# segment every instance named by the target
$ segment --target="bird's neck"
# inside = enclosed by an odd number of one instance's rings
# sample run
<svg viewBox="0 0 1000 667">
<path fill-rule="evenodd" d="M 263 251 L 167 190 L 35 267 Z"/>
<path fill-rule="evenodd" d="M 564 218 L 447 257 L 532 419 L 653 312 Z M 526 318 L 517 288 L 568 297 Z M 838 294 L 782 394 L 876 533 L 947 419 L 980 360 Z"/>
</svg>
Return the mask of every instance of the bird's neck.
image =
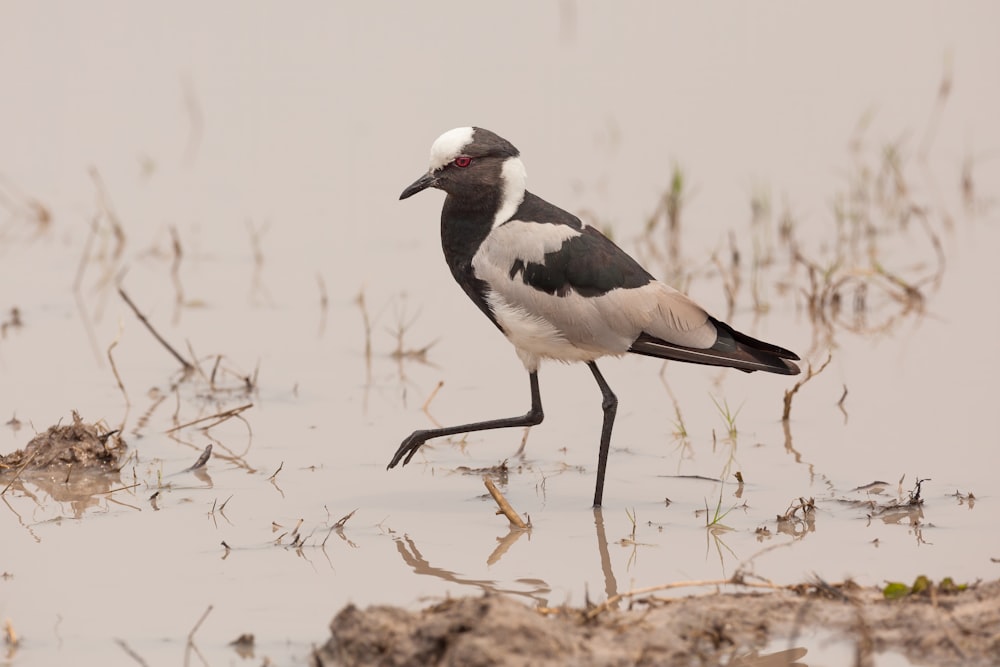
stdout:
<svg viewBox="0 0 1000 667">
<path fill-rule="evenodd" d="M 472 270 L 471 265 L 472 259 L 482 242 L 491 231 L 496 213 L 500 205 L 501 193 L 499 189 L 481 191 L 478 197 L 472 198 L 464 197 L 460 199 L 450 194 L 446 197 L 441 214 L 441 240 L 445 258 L 456 280 L 463 283 L 463 277 L 471 276 Z"/>
<path fill-rule="evenodd" d="M 486 299 L 488 284 L 476 277 L 472 264 L 472 260 L 483 241 L 491 232 L 499 201 L 499 193 L 492 204 L 475 203 L 458 200 L 450 195 L 446 198 L 441 217 L 441 243 L 447 263 L 455 280 L 469 297 L 494 324 L 500 327 Z"/>
</svg>

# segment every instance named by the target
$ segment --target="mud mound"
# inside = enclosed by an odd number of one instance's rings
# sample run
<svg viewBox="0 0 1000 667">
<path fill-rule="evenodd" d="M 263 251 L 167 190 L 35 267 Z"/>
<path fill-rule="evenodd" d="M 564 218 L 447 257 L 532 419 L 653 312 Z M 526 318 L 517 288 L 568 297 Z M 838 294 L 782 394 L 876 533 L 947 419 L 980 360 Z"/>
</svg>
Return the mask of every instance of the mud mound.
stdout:
<svg viewBox="0 0 1000 667">
<path fill-rule="evenodd" d="M 126 448 L 124 442 L 115 436 L 116 431 L 108 431 L 98 425 L 84 422 L 74 410 L 72 414 L 73 423 L 69 425 L 56 425 L 37 435 L 22 449 L 0 457 L 0 473 L 12 469 L 43 470 L 65 466 L 77 468 L 114 468 Z"/>
<path fill-rule="evenodd" d="M 383 605 L 361 610 L 351 605 L 340 611 L 331 623 L 331 638 L 314 655 L 316 665 L 439 665 L 475 667 L 519 665 L 651 665 L 682 666 L 723 664 L 742 667 L 810 664 L 807 648 L 797 645 L 795 637 L 820 629 L 855 643 L 859 665 L 872 664 L 874 652 L 897 651 L 916 664 L 970 666 L 993 665 L 1000 652 L 1000 582 L 991 582 L 955 594 L 887 601 L 877 591 L 844 589 L 834 598 L 792 593 L 710 595 L 639 604 L 631 611 L 608 611 L 589 618 L 584 610 L 565 609 L 538 611 L 511 599 L 493 595 L 449 600 L 416 613 Z M 758 652 L 772 640 L 787 640 L 789 648 L 765 655 Z"/>
</svg>

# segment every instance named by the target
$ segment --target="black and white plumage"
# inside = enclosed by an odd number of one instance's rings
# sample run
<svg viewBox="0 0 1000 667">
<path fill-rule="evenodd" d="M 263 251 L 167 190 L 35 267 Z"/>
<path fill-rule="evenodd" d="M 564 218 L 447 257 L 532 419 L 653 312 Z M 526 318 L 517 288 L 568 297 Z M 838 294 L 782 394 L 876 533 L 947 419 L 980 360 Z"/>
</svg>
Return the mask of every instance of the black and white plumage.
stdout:
<svg viewBox="0 0 1000 667">
<path fill-rule="evenodd" d="M 656 279 L 599 231 L 526 190 L 526 173 L 517 148 L 499 136 L 483 128 L 465 127 L 444 132 L 432 145 L 429 171 L 400 194 L 402 200 L 432 186 L 447 193 L 441 216 L 441 237 L 445 258 L 457 283 L 511 342 L 529 374 L 532 406 L 526 415 L 414 432 L 402 442 L 387 468 L 408 463 L 419 447 L 429 439 L 472 431 L 539 424 L 543 418 L 537 375 L 542 359 L 587 363 L 602 392 L 604 416 L 600 445 L 594 506 L 601 506 L 606 465 L 617 400 L 594 362 L 605 355 L 619 356 L 629 352 L 666 359 L 790 375 L 799 373 L 795 353 L 741 333 L 711 316 L 687 296 Z"/>
</svg>

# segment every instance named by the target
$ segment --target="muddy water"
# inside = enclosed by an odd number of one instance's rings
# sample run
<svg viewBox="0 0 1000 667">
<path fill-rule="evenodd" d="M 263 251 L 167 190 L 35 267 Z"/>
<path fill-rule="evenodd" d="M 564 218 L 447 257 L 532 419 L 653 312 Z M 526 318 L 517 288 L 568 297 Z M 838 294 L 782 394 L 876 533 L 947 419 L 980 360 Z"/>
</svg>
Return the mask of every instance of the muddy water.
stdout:
<svg viewBox="0 0 1000 667">
<path fill-rule="evenodd" d="M 127 648 L 151 664 L 173 664 L 197 650 L 212 664 L 241 662 L 228 642 L 249 631 L 257 637 L 255 658 L 301 659 L 345 602 L 416 605 L 430 598 L 495 590 L 548 604 L 575 603 L 672 581 L 724 579 L 741 570 L 783 584 L 816 575 L 874 585 L 924 574 L 966 581 L 997 577 L 995 387 L 1000 357 L 989 341 L 1000 313 L 985 291 L 996 284 L 998 99 L 994 79 L 1000 48 L 986 32 L 998 19 L 993 6 L 903 5 L 824 12 L 790 5 L 726 12 L 637 5 L 613 9 L 565 2 L 547 7 L 329 8 L 292 14 L 268 7 L 182 5 L 161 14 L 113 3 L 49 10 L 25 5 L 5 8 L 0 48 L 0 325 L 0 422 L 0 452 L 10 452 L 75 411 L 123 432 L 132 453 L 116 479 L 18 477 L 3 496 L 0 613 L 21 640 L 2 660 L 13 665 L 128 662 Z M 829 366 L 796 394 L 787 430 L 780 421 L 783 395 L 796 379 L 713 371 L 634 358 L 606 361 L 601 368 L 621 399 L 602 514 L 590 512 L 601 399 L 586 369 L 553 365 L 540 374 L 547 421 L 532 431 L 520 458 L 521 431 L 472 435 L 463 443 L 433 443 L 402 470 L 383 470 L 401 438 L 415 428 L 522 413 L 528 405 L 527 379 L 511 349 L 451 283 L 436 241 L 439 194 L 397 203 L 398 192 L 424 170 L 428 145 L 442 130 L 470 122 L 492 128 L 522 148 L 533 190 L 597 223 L 662 276 L 679 271 L 692 294 L 720 316 L 727 313 L 724 276 L 733 242 L 744 260 L 732 324 Z M 922 309 L 892 300 L 860 250 L 843 273 L 869 285 L 862 324 L 850 313 L 858 290 L 845 291 L 841 323 L 829 331 L 808 314 L 809 275 L 777 238 L 786 211 L 802 251 L 819 263 L 832 262 L 837 205 L 878 219 L 878 265 L 920 288 Z M 657 260 L 643 232 L 676 163 L 685 173 L 680 267 Z M 508 460 L 501 488 L 534 529 L 509 540 L 476 471 Z M 178 364 L 114 291 L 118 283 L 184 358 L 197 359 L 205 372 L 181 381 Z M 753 309 L 751 265 L 755 247 L 772 248 L 774 261 L 757 272 L 762 312 Z M 182 424 L 249 403 L 254 407 L 207 431 Z M 879 512 L 925 477 L 920 509 Z M 800 498 L 817 502 L 808 520 L 775 521 Z M 899 180 L 879 179 L 887 170 L 887 146 L 899 150 Z M 898 225 L 891 212 L 912 204 L 927 214 Z M 200 473 L 184 472 L 210 443 L 214 456 Z M 772 205 L 751 225 L 751 200 Z M 888 483 L 881 495 L 855 489 L 877 480 Z M 111 352 L 126 392 L 119 389 L 107 356 Z M 354 509 L 340 534 L 330 527 Z"/>
</svg>

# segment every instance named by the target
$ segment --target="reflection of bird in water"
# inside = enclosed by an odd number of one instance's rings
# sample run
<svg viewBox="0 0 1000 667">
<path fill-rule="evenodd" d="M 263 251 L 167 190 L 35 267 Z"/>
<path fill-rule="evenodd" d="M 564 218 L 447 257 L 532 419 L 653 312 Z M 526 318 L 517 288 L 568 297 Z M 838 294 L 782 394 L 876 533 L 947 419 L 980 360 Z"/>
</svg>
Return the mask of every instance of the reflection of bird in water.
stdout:
<svg viewBox="0 0 1000 667">
<path fill-rule="evenodd" d="M 517 590 L 503 587 L 493 580 L 469 579 L 449 570 L 431 565 L 429 561 L 424 557 L 414 542 L 408 535 L 401 538 L 394 538 L 397 549 L 404 561 L 416 574 L 433 576 L 444 581 L 465 586 L 474 586 L 488 593 L 500 593 L 526 597 L 544 605 L 548 604 L 547 596 L 551 591 L 551 587 L 544 581 L 539 579 L 523 578 L 517 579 L 518 583 L 528 586 L 528 590 Z M 517 531 L 520 535 L 525 531 Z"/>
</svg>

